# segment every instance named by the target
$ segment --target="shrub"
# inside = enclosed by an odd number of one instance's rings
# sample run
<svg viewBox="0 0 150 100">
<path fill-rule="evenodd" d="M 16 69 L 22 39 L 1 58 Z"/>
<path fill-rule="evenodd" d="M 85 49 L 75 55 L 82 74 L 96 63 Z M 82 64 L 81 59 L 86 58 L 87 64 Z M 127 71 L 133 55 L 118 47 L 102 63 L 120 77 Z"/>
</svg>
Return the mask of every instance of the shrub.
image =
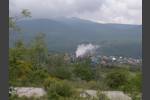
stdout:
<svg viewBox="0 0 150 100">
<path fill-rule="evenodd" d="M 141 93 L 142 87 L 142 77 L 141 73 L 135 73 L 135 75 L 134 76 L 130 76 L 130 78 L 127 83 L 123 86 L 122 87 L 123 91 L 125 92 L 132 93 L 137 92 Z"/>
<path fill-rule="evenodd" d="M 43 85 L 46 90 L 50 87 L 52 86 L 50 85 L 57 84 L 55 83 L 59 80 L 56 78 L 55 78 L 49 76 L 49 77 L 44 80 Z"/>
<path fill-rule="evenodd" d="M 31 76 L 28 74 L 32 73 L 32 64 L 30 62 L 19 60 L 18 59 L 15 63 L 11 62 L 10 61 L 9 74 L 9 82 L 10 84 L 15 86 L 18 85 L 24 85 L 28 82 L 28 78 Z"/>
<path fill-rule="evenodd" d="M 71 73 L 69 68 L 68 67 L 64 67 L 62 66 L 60 67 L 56 67 L 52 70 L 51 70 L 50 74 L 61 79 L 71 79 Z"/>
<path fill-rule="evenodd" d="M 100 91 L 98 91 L 97 94 L 98 100 L 109 100 L 109 99 L 105 94 Z"/>
<path fill-rule="evenodd" d="M 89 81 L 93 79 L 94 79 L 94 72 L 90 66 L 86 66 L 86 64 L 80 64 L 76 66 L 75 67 L 74 71 L 73 71 L 75 75 L 83 80 Z"/>
<path fill-rule="evenodd" d="M 68 97 L 72 96 L 73 92 L 73 89 L 69 83 L 68 85 L 68 82 L 60 80 L 53 78 L 48 78 L 44 83 L 45 88 L 47 91 L 48 95 L 48 99 L 52 100 L 50 99 L 55 100 L 61 100 L 58 98 Z"/>
<path fill-rule="evenodd" d="M 90 81 L 86 84 L 88 84 L 89 89 L 97 89 L 98 87 L 98 83 L 95 81 Z"/>
<path fill-rule="evenodd" d="M 115 89 L 120 89 L 121 86 L 125 85 L 128 81 L 128 77 L 129 73 L 126 71 L 120 70 L 116 70 L 118 71 L 109 72 L 111 73 L 107 74 L 106 79 L 107 84 L 110 88 Z"/>
<path fill-rule="evenodd" d="M 39 68 L 37 69 L 32 71 L 32 73 L 30 73 L 29 82 L 32 84 L 40 86 L 44 84 L 41 83 L 46 79 L 47 79 L 47 78 L 49 75 L 47 70 L 43 68 Z M 31 76 L 32 76 L 32 77 L 31 78 Z"/>
<path fill-rule="evenodd" d="M 142 100 L 142 95 L 141 94 L 137 92 L 134 92 L 130 94 L 130 96 L 132 99 L 133 100 Z"/>
</svg>

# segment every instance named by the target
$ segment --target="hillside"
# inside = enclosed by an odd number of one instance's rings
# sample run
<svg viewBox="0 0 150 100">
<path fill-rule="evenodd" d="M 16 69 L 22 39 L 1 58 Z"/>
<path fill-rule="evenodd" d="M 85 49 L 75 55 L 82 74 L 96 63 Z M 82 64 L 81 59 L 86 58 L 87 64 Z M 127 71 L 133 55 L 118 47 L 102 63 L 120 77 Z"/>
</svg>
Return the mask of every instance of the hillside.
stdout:
<svg viewBox="0 0 150 100">
<path fill-rule="evenodd" d="M 59 19 L 61 18 L 58 19 L 40 19 L 24 20 L 17 23 L 22 29 L 23 33 L 23 38 L 24 36 L 25 41 L 29 41 L 34 36 L 38 33 L 41 32 L 46 34 L 46 40 L 50 51 L 63 52 L 74 52 L 78 45 L 82 43 L 91 43 L 96 44 L 101 46 L 101 48 L 97 52 L 103 55 L 120 55 L 129 56 L 137 58 L 142 56 L 142 44 L 141 46 L 142 40 L 142 25 L 138 25 L 118 24 L 106 24 L 98 23 L 86 20 L 84 20 L 76 18 L 65 18 Z"/>
</svg>

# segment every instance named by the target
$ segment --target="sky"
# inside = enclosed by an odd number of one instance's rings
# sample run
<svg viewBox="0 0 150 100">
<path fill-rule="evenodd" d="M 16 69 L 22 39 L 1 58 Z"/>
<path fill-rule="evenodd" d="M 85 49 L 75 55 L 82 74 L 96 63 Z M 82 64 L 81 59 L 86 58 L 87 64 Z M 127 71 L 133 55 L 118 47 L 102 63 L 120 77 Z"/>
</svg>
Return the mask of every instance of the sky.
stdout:
<svg viewBox="0 0 150 100">
<path fill-rule="evenodd" d="M 14 16 L 19 14 L 19 11 L 20 13 L 22 9 L 27 9 L 31 12 L 32 18 L 46 18 L 51 19 L 55 18 L 68 17 L 74 17 L 84 19 L 101 23 L 112 23 L 131 24 L 142 24 L 142 0 L 9 0 L 9 12 L 10 16 Z"/>
</svg>

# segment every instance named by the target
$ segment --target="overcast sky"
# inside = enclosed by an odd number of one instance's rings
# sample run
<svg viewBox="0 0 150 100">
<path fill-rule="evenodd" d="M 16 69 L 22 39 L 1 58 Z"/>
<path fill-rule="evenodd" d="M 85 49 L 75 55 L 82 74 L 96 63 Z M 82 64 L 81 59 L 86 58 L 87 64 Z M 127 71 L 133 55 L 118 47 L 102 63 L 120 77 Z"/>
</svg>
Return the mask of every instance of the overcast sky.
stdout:
<svg viewBox="0 0 150 100">
<path fill-rule="evenodd" d="M 134 24 L 142 24 L 142 0 L 9 0 L 9 5 L 10 15 L 15 15 L 19 13 L 22 9 L 29 9 L 32 14 L 32 18 L 47 18 L 66 17 L 74 17 L 91 20 L 92 21 L 108 23 L 115 23 Z"/>
</svg>

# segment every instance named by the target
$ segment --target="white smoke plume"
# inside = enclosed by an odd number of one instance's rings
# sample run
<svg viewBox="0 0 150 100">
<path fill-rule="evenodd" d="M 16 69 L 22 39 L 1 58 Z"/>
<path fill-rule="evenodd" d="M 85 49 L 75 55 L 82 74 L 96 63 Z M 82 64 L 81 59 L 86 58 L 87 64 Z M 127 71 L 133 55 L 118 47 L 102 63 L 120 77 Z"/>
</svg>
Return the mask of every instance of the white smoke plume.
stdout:
<svg viewBox="0 0 150 100">
<path fill-rule="evenodd" d="M 80 57 L 84 57 L 85 56 L 94 54 L 96 52 L 96 48 L 97 49 L 100 47 L 98 45 L 94 45 L 90 43 L 88 44 L 82 44 L 78 45 L 76 52 L 76 56 L 77 58 Z"/>
</svg>

